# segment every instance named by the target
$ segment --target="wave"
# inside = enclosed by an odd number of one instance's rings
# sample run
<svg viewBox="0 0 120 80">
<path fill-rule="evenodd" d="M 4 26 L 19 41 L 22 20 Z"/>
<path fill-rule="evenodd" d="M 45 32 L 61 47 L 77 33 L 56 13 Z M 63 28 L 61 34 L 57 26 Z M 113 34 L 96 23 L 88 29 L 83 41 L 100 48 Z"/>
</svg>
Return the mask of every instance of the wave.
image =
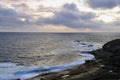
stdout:
<svg viewBox="0 0 120 80">
<path fill-rule="evenodd" d="M 66 69 L 69 67 L 77 65 L 84 64 L 86 60 L 92 60 L 96 58 L 92 55 L 87 52 L 93 51 L 93 50 L 101 47 L 102 45 L 98 43 L 83 42 L 79 42 L 71 41 L 72 47 L 77 51 L 78 51 L 80 56 L 82 56 L 82 58 L 80 60 L 64 64 L 62 64 L 54 66 L 46 66 L 42 67 L 36 66 L 22 66 L 15 63 L 9 63 L 11 62 L 7 63 L 8 62 L 4 63 L 0 63 L 0 80 L 6 80 L 19 79 L 23 80 L 32 78 L 41 74 L 51 72 L 55 72 Z"/>
</svg>

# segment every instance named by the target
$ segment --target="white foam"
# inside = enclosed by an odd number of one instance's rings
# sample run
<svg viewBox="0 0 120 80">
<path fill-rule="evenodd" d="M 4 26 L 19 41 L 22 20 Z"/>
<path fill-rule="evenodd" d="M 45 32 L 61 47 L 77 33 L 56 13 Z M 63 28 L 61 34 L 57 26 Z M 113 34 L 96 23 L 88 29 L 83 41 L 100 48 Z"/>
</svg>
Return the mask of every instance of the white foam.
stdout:
<svg viewBox="0 0 120 80">
<path fill-rule="evenodd" d="M 23 80 L 32 78 L 39 75 L 43 73 L 50 72 L 55 72 L 66 69 L 67 68 L 71 66 L 83 64 L 86 62 L 84 60 L 80 62 L 79 61 L 68 63 L 70 64 L 63 64 L 55 66 L 47 66 L 42 68 L 38 67 L 25 67 L 27 68 L 20 71 L 13 73 L 9 74 L 11 73 L 7 74 L 0 74 L 0 80 L 6 80 L 19 79 Z M 19 67 L 18 65 L 17 67 Z"/>
<path fill-rule="evenodd" d="M 9 80 L 18 79 L 23 80 L 30 79 L 34 77 L 39 75 L 39 73 L 28 73 L 30 74 L 18 75 L 12 74 L 0 75 L 0 80 Z"/>
<path fill-rule="evenodd" d="M 83 53 L 85 54 L 80 53 L 81 56 L 83 56 L 83 59 L 86 60 L 94 60 L 95 59 L 94 55 L 89 54 L 87 53 Z"/>
<path fill-rule="evenodd" d="M 81 60 L 80 58 L 80 61 L 73 62 L 66 64 L 62 64 L 54 66 L 47 66 L 43 67 L 33 66 L 29 67 L 25 66 L 21 66 L 14 63 L 0 63 L 0 80 L 6 80 L 19 79 L 23 80 L 32 78 L 46 72 L 54 72 L 65 69 L 71 66 L 77 65 L 84 64 L 86 60 L 91 60 L 95 59 L 94 55 L 87 53 L 91 51 L 92 51 L 101 47 L 102 45 L 98 43 L 94 43 L 82 42 L 77 42 L 71 41 L 72 47 L 74 49 L 77 51 L 78 51 L 80 56 L 83 56 Z"/>
<path fill-rule="evenodd" d="M 89 52 L 93 51 L 94 50 L 98 49 L 102 47 L 102 44 L 94 42 L 89 43 L 91 42 L 80 42 L 82 41 L 78 42 L 71 41 L 73 48 L 78 51 L 80 56 L 83 56 L 83 58 L 81 59 L 86 60 L 94 60 L 95 59 L 94 55 L 90 54 Z"/>
<path fill-rule="evenodd" d="M 91 42 L 77 42 L 71 41 L 71 43 L 74 49 L 81 52 L 88 52 L 101 48 L 103 44 L 98 43 L 94 42 L 89 43 Z"/>
<path fill-rule="evenodd" d="M 23 69 L 26 67 L 22 66 L 18 66 L 14 63 L 9 63 L 5 62 L 7 63 L 0 63 L 0 75 L 3 74 L 10 74 Z"/>
</svg>

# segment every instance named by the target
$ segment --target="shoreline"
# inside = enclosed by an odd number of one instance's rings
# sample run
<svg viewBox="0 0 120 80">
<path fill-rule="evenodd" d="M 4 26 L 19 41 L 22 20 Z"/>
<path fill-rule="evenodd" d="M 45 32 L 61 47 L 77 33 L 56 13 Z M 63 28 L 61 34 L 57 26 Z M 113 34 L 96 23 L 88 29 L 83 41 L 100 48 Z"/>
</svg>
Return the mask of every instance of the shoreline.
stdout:
<svg viewBox="0 0 120 80">
<path fill-rule="evenodd" d="M 42 68 L 40 67 L 34 67 L 36 68 L 32 67 L 34 68 L 30 67 L 30 69 L 28 66 L 28 68 L 25 66 L 21 66 L 24 67 L 23 70 L 21 68 L 20 71 L 15 72 L 12 72 L 13 73 L 9 75 L 2 75 L 0 76 L 2 80 L 3 79 L 9 79 L 7 80 L 11 79 L 11 80 L 13 79 L 18 80 L 23 79 L 27 80 L 25 79 L 29 80 L 28 79 L 32 80 L 32 79 L 34 80 L 34 78 L 37 78 L 37 80 L 39 80 L 42 77 L 47 77 L 51 75 L 52 76 L 53 74 L 55 79 L 55 77 L 59 77 L 56 79 L 59 79 L 60 77 L 64 77 L 68 76 L 66 77 L 70 76 L 69 77 L 73 75 L 74 74 L 76 74 L 86 72 L 86 69 L 90 67 L 87 66 L 87 62 L 88 63 L 93 60 L 93 62 L 95 58 L 94 55 L 93 55 L 89 53 L 88 52 L 92 51 L 94 47 L 94 46 L 98 46 L 98 44 L 94 43 L 90 43 L 78 41 L 72 41 L 71 45 L 72 47 L 73 48 L 74 48 L 77 54 L 75 54 L 76 56 L 70 55 L 75 58 L 78 56 L 79 56 L 83 56 L 80 60 L 71 62 L 70 63 L 62 64 L 54 66 L 47 66 Z M 11 64 L 13 69 L 13 70 L 11 70 L 14 71 L 14 68 L 15 66 L 18 70 L 20 66 L 17 66 L 17 64 L 13 64 L 15 63 Z M 50 77 L 47 79 L 50 80 Z M 71 57 L 67 58 L 70 59 Z M 65 56 L 63 55 L 62 55 L 63 57 Z M 7 72 L 11 72 L 11 71 L 10 71 Z M 38 78 L 39 76 L 40 78 Z M 80 51 L 77 51 L 78 50 Z M 4 68 L 4 65 L 3 66 Z"/>
<path fill-rule="evenodd" d="M 75 78 L 75 76 L 77 77 L 81 76 L 82 78 L 82 75 L 87 75 L 85 74 L 95 72 L 99 69 L 98 68 L 94 66 L 90 66 L 95 64 L 93 60 L 89 61 L 88 61 L 84 64 L 72 66 L 66 69 L 56 72 L 51 72 L 43 74 L 40 75 L 31 79 L 28 80 L 65 80 L 63 79 L 68 80 L 73 80 L 71 79 Z M 89 71 L 91 72 L 88 72 Z"/>
<path fill-rule="evenodd" d="M 120 73 L 112 70 L 116 69 L 116 67 L 108 65 L 107 66 L 108 61 L 105 60 L 108 59 L 108 52 L 103 51 L 103 49 L 99 49 L 97 50 L 91 52 L 89 52 L 95 56 L 95 60 L 90 60 L 86 61 L 86 63 L 81 65 L 77 65 L 67 68 L 69 69 L 62 70 L 58 72 L 55 72 L 42 74 L 29 80 L 119 80 L 120 78 Z M 119 71 L 119 68 L 118 69 Z"/>
<path fill-rule="evenodd" d="M 38 76 L 28 80 L 65 80 L 63 79 L 68 80 L 72 80 L 78 78 L 76 77 L 80 78 L 81 77 L 82 79 L 82 76 L 88 75 L 88 74 L 96 72 L 98 69 L 99 71 L 99 68 L 95 66 L 100 66 L 100 64 L 98 64 L 97 65 L 96 60 L 85 60 L 87 61 L 83 64 L 80 64 L 72 66 L 69 67 L 63 70 L 61 70 L 57 72 L 50 72 L 42 74 L 41 74 Z"/>
</svg>

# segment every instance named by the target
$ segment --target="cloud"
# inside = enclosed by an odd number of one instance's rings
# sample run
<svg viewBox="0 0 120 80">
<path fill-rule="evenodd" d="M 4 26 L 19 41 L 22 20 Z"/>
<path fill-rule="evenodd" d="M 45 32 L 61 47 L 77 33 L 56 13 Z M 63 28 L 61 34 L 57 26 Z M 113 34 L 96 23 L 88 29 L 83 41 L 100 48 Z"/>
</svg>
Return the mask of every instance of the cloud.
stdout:
<svg viewBox="0 0 120 80">
<path fill-rule="evenodd" d="M 113 29 L 117 31 L 118 30 L 119 30 L 120 23 L 119 22 L 119 17 L 120 17 L 119 13 L 118 13 L 120 9 L 119 10 L 120 6 L 116 7 L 120 3 L 116 3 L 115 0 L 110 0 L 107 2 L 108 0 L 87 0 L 88 5 L 92 7 L 93 9 L 93 11 L 89 10 L 90 8 L 89 9 L 85 8 L 85 11 L 82 8 L 84 6 L 79 6 L 78 4 L 72 3 L 67 3 L 60 7 L 51 7 L 40 4 L 35 8 L 31 8 L 29 4 L 31 4 L 30 3 L 29 0 L 26 0 L 28 2 L 23 2 L 21 0 L 19 4 L 15 2 L 20 0 L 13 0 L 13 2 L 9 0 L 3 0 L 4 1 L 4 4 L 0 5 L 0 26 L 0 30 L 20 30 L 28 30 L 33 31 L 31 30 L 38 31 L 59 31 L 63 31 L 61 30 L 68 31 L 66 30 L 75 31 L 82 31 L 87 30 L 85 31 L 102 30 L 109 30 L 109 31 Z M 38 1 L 43 1 L 41 0 L 35 0 Z M 7 3 L 11 4 L 9 5 L 9 7 Z M 106 22 L 102 21 L 104 20 L 108 22 Z M 103 9 L 107 9 L 108 10 L 103 10 Z M 108 17 L 104 17 L 105 16 L 103 15 L 107 16 Z M 8 2 L 5 3 L 5 1 L 6 1 Z M 0 1 L 1 2 L 0 4 L 3 3 Z M 80 11 L 81 9 L 83 10 L 81 11 Z M 104 16 L 102 17 L 100 16 Z M 111 18 L 109 18 L 110 16 Z M 111 21 L 109 20 L 111 19 Z M 33 1 L 31 0 L 30 1 Z M 112 8 L 114 9 L 111 9 Z"/>
<path fill-rule="evenodd" d="M 18 3 L 23 2 L 21 3 L 26 2 L 34 1 L 32 0 L 1 0 L 1 2 L 14 3 Z M 44 0 L 33 0 L 36 1 L 37 2 L 44 1 Z"/>
<path fill-rule="evenodd" d="M 98 8 L 105 9 L 109 9 L 113 8 L 117 6 L 117 1 L 119 0 L 86 0 L 86 1 L 90 7 L 97 9 Z"/>
<path fill-rule="evenodd" d="M 42 5 L 41 4 L 37 10 L 37 12 L 51 12 L 52 13 L 59 10 L 61 8 L 50 7 L 46 7 Z"/>
<path fill-rule="evenodd" d="M 0 26 L 5 26 L 3 27 L 10 26 L 14 27 L 17 26 L 21 26 L 29 23 L 29 19 L 30 17 L 24 14 L 20 13 L 19 13 L 16 11 L 12 9 L 6 8 L 2 8 L 4 7 L 0 6 Z M 22 19 L 25 19 L 23 22 Z"/>
<path fill-rule="evenodd" d="M 24 3 L 19 3 L 21 4 L 13 4 L 12 6 L 16 8 L 16 9 L 19 8 L 24 10 L 27 9 L 25 10 L 29 9 L 29 6 L 28 5 Z"/>
<path fill-rule="evenodd" d="M 79 28 L 77 29 L 84 28 L 99 28 L 100 26 L 98 25 L 100 24 L 92 20 L 95 16 L 95 14 L 88 12 L 80 12 L 74 3 L 71 4 L 65 4 L 61 10 L 57 12 L 55 12 L 53 17 L 49 18 L 40 18 L 37 22 L 37 24 L 42 25 L 51 24 L 49 25 L 54 25 L 59 26 L 57 25 L 62 26 L 66 26 L 72 28 Z"/>
</svg>

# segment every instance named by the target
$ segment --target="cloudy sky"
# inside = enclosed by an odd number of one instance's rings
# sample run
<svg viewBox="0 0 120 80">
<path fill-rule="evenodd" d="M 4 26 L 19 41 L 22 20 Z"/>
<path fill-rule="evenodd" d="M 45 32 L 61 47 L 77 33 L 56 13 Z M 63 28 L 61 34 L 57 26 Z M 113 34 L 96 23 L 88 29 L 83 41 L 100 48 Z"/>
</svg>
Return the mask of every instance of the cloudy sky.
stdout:
<svg viewBox="0 0 120 80">
<path fill-rule="evenodd" d="M 119 32 L 120 30 L 120 0 L 0 0 L 0 32 Z"/>
</svg>

